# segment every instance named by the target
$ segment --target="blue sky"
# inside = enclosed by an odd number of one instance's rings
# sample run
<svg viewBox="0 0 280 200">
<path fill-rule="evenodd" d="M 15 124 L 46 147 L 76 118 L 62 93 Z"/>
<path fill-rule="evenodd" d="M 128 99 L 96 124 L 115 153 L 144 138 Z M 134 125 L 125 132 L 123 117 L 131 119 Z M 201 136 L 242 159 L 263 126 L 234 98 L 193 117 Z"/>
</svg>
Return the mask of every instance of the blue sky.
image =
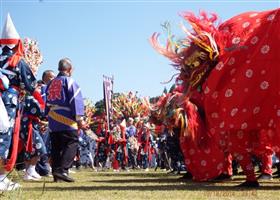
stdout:
<svg viewBox="0 0 280 200">
<path fill-rule="evenodd" d="M 102 98 L 102 75 L 113 75 L 115 80 L 114 87 L 114 92 L 138 91 L 141 96 L 159 96 L 163 90 L 164 86 L 170 87 L 170 85 L 164 85 L 159 82 L 168 80 L 174 73 L 169 61 L 154 51 L 148 41 L 153 32 L 162 32 L 161 24 L 168 20 L 171 24 L 174 32 L 183 35 L 178 26 L 182 20 L 177 14 L 182 11 L 192 11 L 196 13 L 200 10 L 215 12 L 224 20 L 245 11 L 260 11 L 280 7 L 279 1 L 198 1 L 156 1 L 127 1 L 99 1 L 89 0 L 85 1 L 35 0 L 0 0 L 1 30 L 8 11 L 11 15 L 15 25 L 21 37 L 29 37 L 38 40 L 45 61 L 40 68 L 38 76 L 40 78 L 43 71 L 47 69 L 56 70 L 59 59 L 63 57 L 69 57 L 75 65 L 74 77 L 81 87 L 84 96 L 96 101 Z"/>
</svg>

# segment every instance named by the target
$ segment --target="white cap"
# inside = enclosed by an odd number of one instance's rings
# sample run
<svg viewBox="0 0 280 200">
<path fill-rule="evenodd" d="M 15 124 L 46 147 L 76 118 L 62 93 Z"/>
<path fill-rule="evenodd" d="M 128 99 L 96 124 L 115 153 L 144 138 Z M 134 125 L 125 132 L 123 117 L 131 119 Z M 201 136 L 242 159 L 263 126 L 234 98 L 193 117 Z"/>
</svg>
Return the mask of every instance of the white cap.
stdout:
<svg viewBox="0 0 280 200">
<path fill-rule="evenodd" d="M 6 21 L 3 28 L 2 32 L 2 36 L 1 39 L 18 39 L 19 41 L 20 37 L 14 25 L 9 13 L 7 15 Z M 13 43 L 5 44 L 2 43 L 2 46 L 6 46 L 5 45 L 12 49 L 13 48 L 16 46 L 16 42 L 14 45 Z"/>
</svg>

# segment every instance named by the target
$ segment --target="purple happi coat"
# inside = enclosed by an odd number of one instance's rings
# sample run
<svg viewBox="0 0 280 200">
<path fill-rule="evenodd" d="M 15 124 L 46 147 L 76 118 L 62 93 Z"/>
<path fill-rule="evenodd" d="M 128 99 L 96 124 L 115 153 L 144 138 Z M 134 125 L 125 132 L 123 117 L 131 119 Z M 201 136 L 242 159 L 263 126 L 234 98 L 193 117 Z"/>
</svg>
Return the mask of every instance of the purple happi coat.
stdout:
<svg viewBox="0 0 280 200">
<path fill-rule="evenodd" d="M 46 109 L 46 113 L 48 116 L 49 124 L 49 128 L 51 132 L 63 131 L 76 130 L 78 129 L 76 121 L 76 116 L 84 116 L 84 106 L 82 94 L 81 89 L 76 82 L 72 78 L 67 76 L 63 73 L 60 72 L 56 78 L 50 82 L 46 90 L 46 101 L 47 105 Z"/>
</svg>

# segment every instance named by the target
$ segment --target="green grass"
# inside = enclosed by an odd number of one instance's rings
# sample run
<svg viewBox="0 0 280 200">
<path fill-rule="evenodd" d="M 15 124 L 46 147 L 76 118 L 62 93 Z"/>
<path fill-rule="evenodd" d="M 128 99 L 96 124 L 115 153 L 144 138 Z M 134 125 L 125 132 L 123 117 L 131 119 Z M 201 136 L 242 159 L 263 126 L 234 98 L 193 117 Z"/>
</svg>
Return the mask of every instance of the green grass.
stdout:
<svg viewBox="0 0 280 200">
<path fill-rule="evenodd" d="M 280 199 L 280 183 L 278 178 L 271 181 L 260 182 L 262 187 L 256 190 L 252 189 L 241 189 L 233 187 L 245 180 L 243 176 L 237 176 L 233 181 L 220 183 L 197 183 L 189 181 L 183 181 L 179 179 L 179 176 L 169 175 L 165 172 L 156 172 L 152 171 L 148 172 L 139 171 L 133 172 L 94 172 L 88 169 L 71 174 L 76 179 L 76 183 L 53 183 L 51 178 L 46 178 L 42 181 L 38 182 L 24 182 L 18 178 L 22 177 L 16 173 L 13 174 L 14 179 L 18 179 L 22 186 L 21 190 L 0 194 L 0 199 L 13 199 L 29 199 L 44 199 L 48 200 L 57 199 L 64 199 L 68 200 L 77 199 L 90 199 L 98 200 L 105 199 L 126 199 L 130 200 L 145 199 L 161 200 L 170 199 L 197 199 L 201 200 L 208 199 L 236 199 L 240 200 L 251 199 L 267 199 L 271 200 L 276 199 Z"/>
</svg>

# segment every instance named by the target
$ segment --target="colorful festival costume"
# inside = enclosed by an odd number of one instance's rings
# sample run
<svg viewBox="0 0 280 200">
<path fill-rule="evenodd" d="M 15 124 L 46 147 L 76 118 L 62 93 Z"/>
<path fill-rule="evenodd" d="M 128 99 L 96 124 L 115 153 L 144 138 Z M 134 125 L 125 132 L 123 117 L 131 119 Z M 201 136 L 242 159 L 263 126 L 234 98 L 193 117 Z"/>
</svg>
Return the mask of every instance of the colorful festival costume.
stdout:
<svg viewBox="0 0 280 200">
<path fill-rule="evenodd" d="M 188 101 L 184 103 L 181 107 L 178 107 L 180 99 L 183 94 L 176 92 L 172 92 L 162 96 L 158 102 L 156 107 L 159 108 L 152 111 L 152 118 L 156 118 L 160 121 L 163 121 L 164 124 L 172 133 L 174 129 L 179 134 L 180 147 L 182 151 L 184 158 L 185 163 L 187 170 L 193 175 L 193 180 L 198 181 L 205 181 L 213 179 L 217 177 L 224 172 L 225 164 L 225 155 L 218 146 L 215 137 L 210 135 L 207 131 L 204 126 L 201 122 L 201 118 L 199 114 L 196 109 L 195 105 Z"/>
<path fill-rule="evenodd" d="M 84 104 L 82 95 L 81 90 L 77 83 L 73 79 L 62 72 L 60 72 L 56 78 L 51 81 L 47 88 L 47 102 L 46 113 L 48 116 L 49 125 L 52 148 L 51 156 L 52 158 L 52 167 L 53 173 L 67 173 L 69 168 L 70 168 L 78 149 L 78 126 L 76 120 L 76 116 L 84 116 Z"/>
<path fill-rule="evenodd" d="M 40 120 L 43 116 L 43 112 L 38 103 L 32 96 L 26 96 L 24 102 L 22 103 L 23 105 L 23 113 L 21 121 L 21 124 L 20 137 L 24 143 L 25 151 L 25 156 L 26 160 L 30 159 L 34 156 L 41 156 L 47 153 L 45 145 L 39 132 L 39 124 Z"/>
<path fill-rule="evenodd" d="M 13 168 L 16 161 L 17 155 L 19 137 L 20 123 L 19 100 L 21 90 L 22 91 L 26 91 L 33 95 L 43 109 L 45 103 L 43 102 L 39 92 L 35 88 L 36 84 L 36 80 L 30 68 L 24 60 L 23 55 L 22 42 L 17 32 L 9 15 L 8 15 L 3 31 L 2 35 L 2 39 L 0 39 L 0 43 L 2 46 L 2 53 L 0 57 L 1 79 L 1 96 L 6 109 L 8 114 L 10 126 L 7 131 L 0 132 L 0 158 L 7 159 L 9 154 L 9 149 L 12 143 L 12 150 L 10 154 L 10 159 L 6 163 L 5 167 L 8 172 Z M 8 79 L 8 84 L 5 84 L 4 77 L 6 76 Z"/>
<path fill-rule="evenodd" d="M 154 34 L 151 40 L 152 45 L 162 54 L 172 60 L 176 69 L 180 71 L 177 81 L 183 83 L 185 97 L 192 99 L 194 94 L 198 91 L 201 101 L 201 107 L 205 114 L 206 127 L 210 134 L 215 136 L 224 152 L 230 153 L 239 162 L 247 177 L 247 181 L 252 183 L 256 181 L 253 166 L 251 160 L 252 153 L 258 154 L 265 153 L 266 147 L 272 147 L 277 153 L 279 150 L 279 96 L 279 63 L 280 59 L 278 51 L 278 47 L 280 44 L 279 29 L 280 25 L 280 9 L 274 10 L 259 12 L 249 12 L 241 14 L 230 19 L 218 26 L 214 24 L 217 22 L 217 17 L 214 13 L 209 17 L 205 12 L 201 12 L 198 18 L 191 13 L 186 12 L 181 14 L 192 26 L 191 32 L 183 26 L 182 27 L 188 37 L 174 42 L 172 36 L 169 37 L 168 44 L 166 48 L 159 46 L 156 40 L 158 35 Z"/>
<path fill-rule="evenodd" d="M 96 144 L 95 140 L 94 140 L 85 133 L 83 132 L 85 131 L 80 130 L 79 133 L 79 145 L 80 159 L 80 163 L 81 165 L 86 167 L 90 167 L 94 168 L 94 161 L 96 149 Z"/>
</svg>

